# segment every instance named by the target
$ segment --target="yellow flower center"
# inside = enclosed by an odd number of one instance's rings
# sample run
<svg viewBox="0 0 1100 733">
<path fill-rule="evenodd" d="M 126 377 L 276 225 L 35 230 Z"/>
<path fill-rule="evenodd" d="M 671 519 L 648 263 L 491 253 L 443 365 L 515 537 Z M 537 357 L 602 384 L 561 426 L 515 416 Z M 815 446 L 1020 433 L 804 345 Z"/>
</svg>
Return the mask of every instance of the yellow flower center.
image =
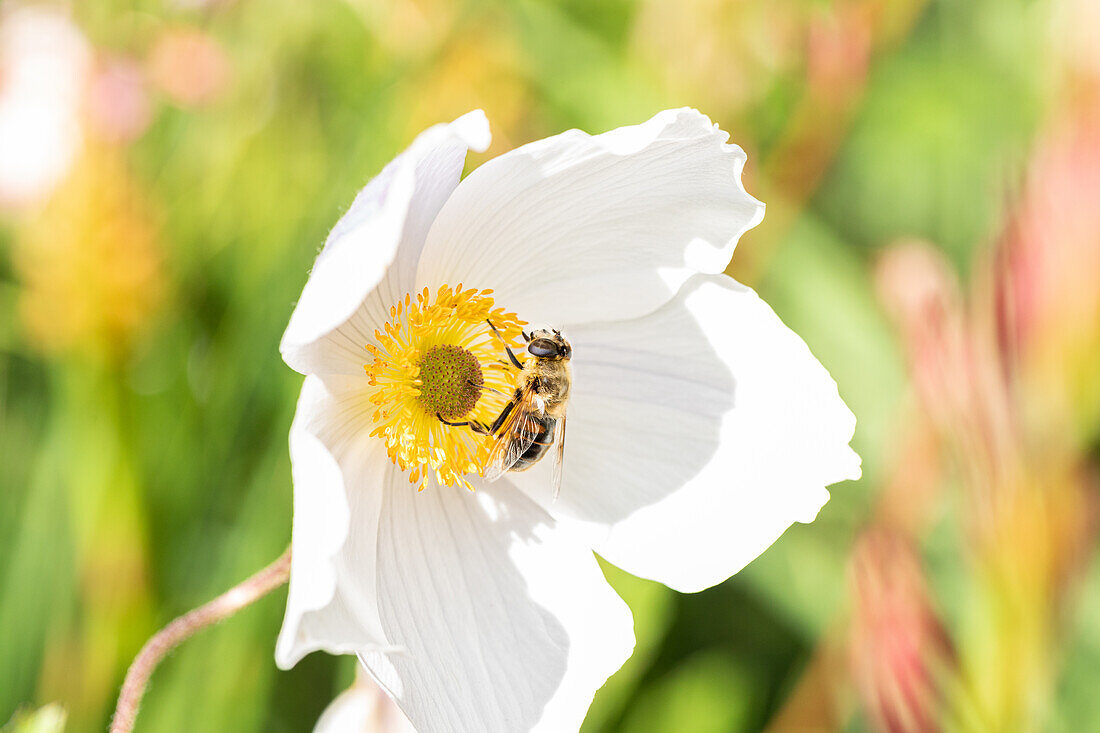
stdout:
<svg viewBox="0 0 1100 733">
<path fill-rule="evenodd" d="M 432 297 L 428 287 L 414 297 L 410 294 L 390 309 L 390 321 L 374 334 L 377 343 L 365 346 L 374 360 L 364 367 L 375 389 L 369 400 L 375 405 L 373 436 L 383 439 L 392 462 L 409 473 L 409 480 L 423 490 L 423 481 L 431 470 L 441 484 L 471 486 L 465 475 L 482 471 L 493 440 L 466 427 L 449 426 L 440 421 L 492 423 L 506 405 L 515 388 L 515 372 L 505 359 L 504 344 L 521 349 L 521 328 L 526 323 L 495 305 L 490 290 L 463 289 L 442 285 Z M 493 333 L 490 321 L 502 338 Z"/>
</svg>

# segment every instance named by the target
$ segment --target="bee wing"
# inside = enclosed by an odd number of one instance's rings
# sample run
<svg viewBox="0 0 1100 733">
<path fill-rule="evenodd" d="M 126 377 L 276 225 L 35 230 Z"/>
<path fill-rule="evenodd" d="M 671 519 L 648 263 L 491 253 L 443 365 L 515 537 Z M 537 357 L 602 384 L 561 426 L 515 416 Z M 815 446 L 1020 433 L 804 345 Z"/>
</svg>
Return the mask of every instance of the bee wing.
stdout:
<svg viewBox="0 0 1100 733">
<path fill-rule="evenodd" d="M 553 492 L 553 500 L 556 500 L 560 492 L 562 476 L 562 472 L 565 442 L 566 415 L 562 415 L 556 424 L 554 438 L 556 445 L 556 451 L 552 474 L 551 484 Z"/>
<path fill-rule="evenodd" d="M 533 418 L 542 411 L 535 399 L 534 393 L 526 393 L 516 403 L 505 423 L 499 430 L 488 458 L 484 475 L 487 481 L 496 481 L 514 465 L 533 443 L 540 430 L 539 423 Z"/>
</svg>

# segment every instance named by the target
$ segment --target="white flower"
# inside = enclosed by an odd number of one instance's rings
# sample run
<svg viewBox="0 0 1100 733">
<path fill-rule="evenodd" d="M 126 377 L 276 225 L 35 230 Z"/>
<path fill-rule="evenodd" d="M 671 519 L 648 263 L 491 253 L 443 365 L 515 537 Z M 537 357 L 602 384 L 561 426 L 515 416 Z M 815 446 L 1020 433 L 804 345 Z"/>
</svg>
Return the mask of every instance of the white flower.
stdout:
<svg viewBox="0 0 1100 733">
<path fill-rule="evenodd" d="M 357 674 L 355 682 L 338 696 L 325 710 L 317 722 L 313 733 L 416 733 L 409 721 L 385 694 L 363 674 Z"/>
<path fill-rule="evenodd" d="M 275 657 L 285 669 L 314 649 L 356 654 L 420 731 L 566 731 L 578 729 L 595 691 L 630 655 L 633 645 L 630 611 L 604 581 L 592 551 L 630 572 L 682 591 L 698 591 L 725 580 L 764 550 L 794 521 L 811 522 L 828 497 L 825 485 L 860 476 L 859 458 L 847 447 L 856 423 L 826 371 L 753 291 L 722 275 L 740 235 L 761 220 L 764 206 L 744 192 L 740 178 L 746 155 L 705 117 L 694 110 L 664 111 L 645 123 L 593 136 L 575 130 L 521 147 L 481 166 L 459 183 L 467 149 L 486 149 L 489 125 L 480 111 L 426 131 L 365 188 L 327 238 L 280 345 L 287 364 L 307 375 L 290 435 L 295 491 L 294 556 L 287 610 Z M 509 392 L 513 373 L 497 363 L 504 353 L 483 321 L 488 317 L 517 345 L 521 321 L 563 329 L 573 345 L 573 374 L 562 487 L 556 502 L 550 494 L 551 458 L 490 484 L 478 476 L 490 439 L 438 421 L 438 408 L 490 422 L 508 399 L 491 391 L 431 390 L 418 370 L 439 364 L 441 346 L 457 347 L 459 369 L 480 369 L 485 385 Z"/>
</svg>

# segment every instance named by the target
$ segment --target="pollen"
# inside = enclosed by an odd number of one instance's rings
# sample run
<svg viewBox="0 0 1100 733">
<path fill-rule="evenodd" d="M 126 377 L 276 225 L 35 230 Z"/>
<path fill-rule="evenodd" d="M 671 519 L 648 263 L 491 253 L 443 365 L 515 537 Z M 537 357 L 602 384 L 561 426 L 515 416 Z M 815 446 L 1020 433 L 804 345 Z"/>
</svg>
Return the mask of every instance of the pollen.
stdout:
<svg viewBox="0 0 1100 733">
<path fill-rule="evenodd" d="M 442 421 L 492 423 L 506 405 L 515 387 L 515 374 L 505 358 L 504 345 L 522 349 L 521 330 L 525 322 L 495 305 L 491 290 L 464 289 L 443 285 L 432 294 L 428 288 L 414 295 L 410 294 L 389 309 L 390 321 L 374 333 L 374 342 L 365 346 L 373 360 L 365 366 L 373 392 L 369 398 L 374 407 L 372 436 L 384 440 L 390 460 L 408 474 L 409 481 L 423 490 L 426 477 L 433 474 L 440 484 L 472 487 L 467 476 L 481 472 L 493 439 L 476 433 L 468 427 L 448 425 Z M 501 333 L 494 335 L 490 323 Z"/>
</svg>

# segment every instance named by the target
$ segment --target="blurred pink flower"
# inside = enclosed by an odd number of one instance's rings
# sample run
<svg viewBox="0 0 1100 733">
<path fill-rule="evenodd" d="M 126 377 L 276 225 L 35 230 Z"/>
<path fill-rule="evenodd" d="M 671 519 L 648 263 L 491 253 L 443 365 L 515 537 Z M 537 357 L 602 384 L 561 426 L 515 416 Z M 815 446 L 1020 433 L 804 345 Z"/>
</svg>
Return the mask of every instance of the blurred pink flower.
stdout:
<svg viewBox="0 0 1100 733">
<path fill-rule="evenodd" d="M 112 58 L 102 63 L 93 76 L 89 87 L 87 105 L 90 130 L 106 141 L 115 142 L 126 142 L 134 140 L 146 130 L 152 117 L 152 113 L 142 69 L 138 64 L 126 58 Z"/>
<path fill-rule="evenodd" d="M 156 42 L 148 60 L 148 72 L 152 83 L 175 103 L 182 106 L 195 106 L 210 102 L 219 94 L 226 84 L 229 74 L 229 61 L 220 43 L 211 36 L 199 30 L 186 28 L 178 28 L 164 32 Z"/>
<path fill-rule="evenodd" d="M 946 632 L 931 604 L 919 558 L 907 537 L 878 526 L 867 531 L 857 541 L 851 561 L 851 573 L 854 598 L 854 617 L 852 625 L 851 660 L 854 678 L 865 708 L 876 728 L 891 733 L 931 733 L 941 728 L 945 677 L 954 667 L 954 653 Z"/>
<path fill-rule="evenodd" d="M 935 246 L 922 240 L 909 239 L 897 242 L 884 251 L 875 267 L 875 285 L 879 299 L 898 325 L 910 364 L 911 376 L 923 405 L 940 430 L 958 430 L 961 416 L 973 416 L 970 403 L 973 399 L 971 368 L 973 354 L 959 284 L 950 264 Z"/>
<path fill-rule="evenodd" d="M 1030 167 L 1030 178 L 1011 237 L 1012 270 L 1021 337 L 1031 340 L 1042 337 L 1047 330 L 1074 330 L 1091 325 L 1100 311 L 1100 292 L 1096 284 L 1100 266 L 1100 158 L 1100 115 L 1093 117 L 1060 120 L 1043 139 Z"/>
</svg>

